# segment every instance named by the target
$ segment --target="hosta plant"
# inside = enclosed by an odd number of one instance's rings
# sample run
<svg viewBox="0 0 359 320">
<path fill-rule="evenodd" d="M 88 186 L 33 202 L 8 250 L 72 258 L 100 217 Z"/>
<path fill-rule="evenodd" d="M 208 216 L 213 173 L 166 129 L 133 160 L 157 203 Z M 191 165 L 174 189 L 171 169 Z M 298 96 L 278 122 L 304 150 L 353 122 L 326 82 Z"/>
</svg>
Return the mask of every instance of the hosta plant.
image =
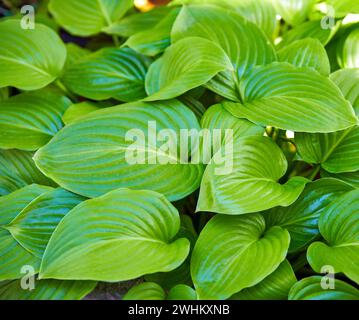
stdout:
<svg viewBox="0 0 359 320">
<path fill-rule="evenodd" d="M 131 0 L 34 1 L 24 12 L 21 1 L 8 1 L 1 7 L 0 34 L 0 299 L 82 299 L 109 283 L 119 283 L 118 288 L 131 288 L 116 294 L 125 300 L 246 300 L 359 299 L 359 18 L 359 9 L 357 0 L 261 0 L 172 0 L 158 7 L 150 0 L 145 7 Z"/>
</svg>

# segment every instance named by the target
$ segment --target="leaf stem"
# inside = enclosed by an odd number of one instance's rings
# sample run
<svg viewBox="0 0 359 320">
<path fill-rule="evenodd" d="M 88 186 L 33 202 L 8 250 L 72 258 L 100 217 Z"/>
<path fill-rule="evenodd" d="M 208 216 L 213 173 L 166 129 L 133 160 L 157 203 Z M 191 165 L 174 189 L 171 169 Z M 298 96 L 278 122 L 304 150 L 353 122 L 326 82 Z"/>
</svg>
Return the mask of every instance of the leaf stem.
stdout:
<svg viewBox="0 0 359 320">
<path fill-rule="evenodd" d="M 321 168 L 321 167 L 319 164 L 315 166 L 310 174 L 308 178 L 309 179 L 313 181 L 315 179 L 319 172 Z"/>
<path fill-rule="evenodd" d="M 66 87 L 61 81 L 62 80 L 58 79 L 55 81 L 55 85 L 67 96 L 74 102 L 77 102 L 78 100 L 76 96 L 69 91 Z"/>
<path fill-rule="evenodd" d="M 113 41 L 116 47 L 119 47 L 120 46 L 120 42 L 118 36 L 114 35 L 112 36 L 113 40 Z"/>
</svg>

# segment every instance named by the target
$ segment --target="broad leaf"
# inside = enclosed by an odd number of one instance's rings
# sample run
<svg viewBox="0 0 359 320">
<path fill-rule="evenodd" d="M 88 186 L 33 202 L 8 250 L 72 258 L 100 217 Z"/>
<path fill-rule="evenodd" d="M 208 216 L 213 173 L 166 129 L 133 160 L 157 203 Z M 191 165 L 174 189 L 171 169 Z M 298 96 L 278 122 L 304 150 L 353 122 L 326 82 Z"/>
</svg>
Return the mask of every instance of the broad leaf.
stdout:
<svg viewBox="0 0 359 320">
<path fill-rule="evenodd" d="M 328 4 L 332 6 L 334 10 L 336 18 L 337 17 L 343 17 L 347 15 L 349 13 L 359 14 L 359 3 L 355 0 L 327 0 Z"/>
<path fill-rule="evenodd" d="M 323 211 L 319 220 L 319 228 L 321 234 L 327 243 L 319 242 L 312 243 L 307 252 L 307 257 L 310 264 L 316 272 L 320 272 L 322 267 L 328 265 L 332 265 L 336 273 L 343 272 L 349 278 L 359 284 L 359 190 L 357 189 L 344 195 L 335 201 Z"/>
<path fill-rule="evenodd" d="M 311 38 L 308 38 L 296 41 L 280 50 L 278 54 L 279 61 L 288 62 L 296 66 L 301 67 L 307 67 L 312 68 L 316 70 L 320 73 L 325 76 L 329 76 L 330 70 L 330 63 L 326 51 L 324 47 L 319 40 Z"/>
<path fill-rule="evenodd" d="M 257 284 L 277 269 L 280 264 L 285 258 L 290 240 L 289 233 L 285 230 L 279 227 L 273 227 L 269 231 L 265 231 L 265 222 L 263 217 L 259 214 L 253 214 L 244 216 L 231 216 L 217 215 L 209 221 L 201 233 L 194 249 L 191 262 L 191 270 L 192 276 L 199 299 L 226 299 L 245 288 L 253 286 Z"/>
<path fill-rule="evenodd" d="M 344 68 L 359 68 L 359 44 L 358 46 L 359 40 L 359 29 L 355 29 L 355 30 L 351 32 L 345 41 L 343 51 L 343 59 L 342 63 Z"/>
<path fill-rule="evenodd" d="M 199 199 L 197 206 L 197 211 L 207 211 L 231 215 L 237 215 L 261 211 L 277 206 L 287 206 L 291 204 L 298 198 L 307 182 L 306 178 L 298 177 L 291 178 L 286 184 L 281 184 L 277 182 L 287 171 L 287 161 L 284 155 L 277 145 L 268 138 L 251 136 L 239 139 L 236 141 L 233 148 L 222 148 L 214 157 L 211 164 L 207 165 L 201 184 Z"/>
<path fill-rule="evenodd" d="M 311 38 L 318 39 L 324 46 L 328 44 L 338 30 L 340 26 L 340 21 L 332 28 L 322 28 L 322 20 L 311 20 L 313 21 L 308 21 L 293 28 L 283 35 L 283 39 L 278 45 L 279 48 L 283 48 L 285 46 L 289 45 L 295 41 L 307 38 Z"/>
<path fill-rule="evenodd" d="M 65 63 L 66 57 L 66 47 L 55 32 L 49 28 L 40 24 L 36 24 L 36 28 L 32 30 L 22 30 L 20 21 L 12 19 L 0 22 L 1 45 L 0 48 L 0 88 L 6 86 L 11 86 L 25 90 L 35 90 L 44 87 L 55 80 L 60 74 Z"/>
<path fill-rule="evenodd" d="M 0 196 L 6 195 L 28 185 L 35 184 L 54 186 L 55 184 L 41 173 L 36 166 L 32 158 L 33 154 L 29 152 L 27 152 L 16 150 L 0 150 Z"/>
<path fill-rule="evenodd" d="M 296 134 L 296 144 L 302 159 L 308 163 L 319 164 L 327 171 L 334 173 L 349 172 L 354 172 L 359 170 L 359 126 L 354 126 L 346 130 L 328 134 L 310 134 L 300 133 Z"/>
<path fill-rule="evenodd" d="M 121 18 L 133 5 L 133 0 L 84 0 L 80 1 L 64 0 L 50 0 L 49 6 L 49 10 L 59 24 L 69 32 L 75 35 L 84 36 L 89 36 L 97 34 L 117 20 Z"/>
<path fill-rule="evenodd" d="M 0 148 L 9 149 L 13 148 L 30 151 L 36 150 L 47 143 L 62 127 L 62 123 L 61 119 L 64 112 L 69 106 L 71 102 L 68 98 L 49 91 L 36 91 L 38 92 L 24 93 L 12 97 L 0 103 Z"/>
<path fill-rule="evenodd" d="M 170 289 L 167 298 L 169 300 L 197 300 L 197 295 L 194 289 L 186 285 L 180 284 Z"/>
<path fill-rule="evenodd" d="M 339 70 L 335 72 L 330 75 L 331 80 L 340 88 L 342 92 L 346 99 L 350 101 L 357 115 L 359 116 L 359 68 L 352 68 L 350 69 L 345 69 Z"/>
<path fill-rule="evenodd" d="M 70 212 L 60 223 L 53 234 L 45 252 L 41 265 L 40 278 L 44 278 L 110 281 L 110 282 L 134 279 L 149 273 L 170 271 L 176 268 L 185 260 L 189 252 L 189 241 L 184 238 L 173 240 L 180 229 L 180 221 L 178 212 L 164 196 L 152 191 L 138 191 L 127 189 L 118 189 L 96 199 L 85 201 Z"/>
<path fill-rule="evenodd" d="M 323 289 L 322 286 L 323 277 L 317 276 L 313 276 L 311 277 L 305 278 L 295 284 L 292 288 L 289 295 L 289 300 L 359 300 L 359 291 L 354 287 L 348 284 L 343 281 L 337 279 L 333 280 L 335 288 L 331 289 Z"/>
<path fill-rule="evenodd" d="M 38 270 L 41 261 L 35 256 L 31 254 L 20 245 L 4 227 L 9 223 L 32 201 L 42 194 L 51 190 L 51 188 L 37 185 L 34 184 L 21 189 L 3 197 L 0 197 L 0 254 L 1 258 L 0 267 L 0 280 L 5 280 L 18 279 L 22 277 L 21 270 L 24 265 L 29 265 L 33 267 L 35 272 Z"/>
<path fill-rule="evenodd" d="M 34 290 L 25 290 L 21 288 L 21 281 L 16 280 L 14 281 L 8 281 L 0 282 L 0 300 L 81 300 L 95 288 L 97 283 L 92 281 L 69 281 L 47 280 L 36 281 Z"/>
<path fill-rule="evenodd" d="M 3 227 L 10 232 L 15 240 L 25 248 L 29 252 L 37 257 L 41 258 L 46 248 L 48 242 L 52 234 L 59 223 L 68 212 L 85 199 L 80 196 L 71 193 L 65 190 L 60 188 L 47 192 L 41 195 L 34 200 L 25 208 L 8 224 Z"/>
<path fill-rule="evenodd" d="M 318 222 L 320 216 L 330 203 L 336 199 L 344 193 L 351 191 L 354 188 L 345 183 L 335 179 L 328 178 L 324 178 L 307 185 L 305 189 L 295 203 L 288 207 L 284 208 L 274 208 L 264 215 L 266 221 L 267 227 L 276 226 L 281 226 L 289 231 L 291 238 L 291 243 L 288 251 L 297 251 L 316 239 L 319 235 Z"/>
<path fill-rule="evenodd" d="M 351 185 L 355 188 L 359 188 L 359 171 L 347 173 L 341 173 L 335 174 L 324 171 L 326 170 L 321 170 L 321 173 L 320 173 L 322 177 L 332 177 L 340 180 L 345 182 L 346 183 Z"/>
<path fill-rule="evenodd" d="M 123 37 L 129 37 L 145 30 L 152 29 L 160 22 L 169 15 L 171 11 L 176 9 L 165 6 L 161 6 L 153 9 L 147 12 L 143 12 L 132 14 L 114 23 L 108 27 L 104 29 L 105 33 L 116 35 Z"/>
<path fill-rule="evenodd" d="M 124 296 L 122 300 L 165 300 L 166 298 L 166 294 L 160 285 L 157 284 L 152 282 L 145 282 L 131 288 Z"/>
<path fill-rule="evenodd" d="M 82 118 L 92 112 L 99 110 L 100 108 L 99 104 L 94 103 L 89 101 L 85 101 L 87 102 L 83 102 L 71 105 L 66 111 L 63 116 L 62 119 L 65 124 L 68 125 Z"/>
<path fill-rule="evenodd" d="M 119 49 L 117 48 L 105 48 L 87 56 L 67 69 L 63 77 L 64 84 L 72 91 L 79 95 L 95 100 L 105 100 L 110 98 L 114 98 L 121 101 L 131 101 L 138 100 L 146 96 L 144 85 L 144 81 L 147 69 L 151 62 L 149 59 L 139 54 L 128 48 Z"/>
<path fill-rule="evenodd" d="M 173 25 L 176 19 L 179 12 L 179 8 L 176 8 L 160 21 L 152 28 L 148 30 L 146 29 L 131 36 L 123 45 L 129 47 L 136 51 L 149 56 L 154 56 L 162 52 L 169 46 L 171 41 L 170 36 Z"/>
<path fill-rule="evenodd" d="M 223 8 L 230 10 L 234 10 L 250 21 L 258 25 L 271 39 L 277 25 L 276 12 L 274 8 L 272 0 L 260 0 L 262 1 L 254 0 L 173 0 L 169 5 L 189 4 L 216 5 Z"/>
<path fill-rule="evenodd" d="M 244 289 L 231 297 L 231 300 L 287 300 L 290 289 L 295 284 L 297 280 L 295 275 L 289 262 L 285 259 L 276 270 L 255 286 Z"/>
<path fill-rule="evenodd" d="M 285 21 L 292 25 L 296 25 L 300 24 L 305 21 L 312 11 L 317 0 L 275 0 L 272 1 L 277 12 Z"/>
<path fill-rule="evenodd" d="M 240 89 L 243 103 L 224 102 L 225 108 L 237 117 L 246 118 L 253 122 L 263 126 L 273 126 L 281 129 L 299 132 L 332 132 L 345 129 L 358 124 L 358 120 L 350 103 L 346 101 L 338 88 L 327 78 L 314 71 L 304 67 L 300 68 L 283 62 L 255 68 L 252 73 L 241 82 Z"/>
<path fill-rule="evenodd" d="M 176 97 L 190 90 L 200 86 L 206 83 L 221 71 L 233 69 L 231 63 L 223 50 L 217 45 L 208 40 L 197 37 L 189 37 L 177 42 L 166 50 L 163 56 L 152 64 L 146 77 L 146 90 L 149 96 L 145 101 L 166 100 Z"/>
<path fill-rule="evenodd" d="M 222 96 L 235 101 L 239 101 L 239 97 L 237 88 L 239 81 L 257 65 L 261 65 L 270 63 L 276 59 L 274 49 L 262 31 L 253 23 L 246 20 L 236 13 L 213 6 L 198 6 L 195 5 L 183 7 L 176 21 L 172 30 L 172 41 L 176 42 L 187 37 L 202 37 L 212 41 L 222 47 L 228 56 L 233 65 L 235 71 L 230 71 L 222 72 L 210 82 L 207 85 L 211 90 Z"/>
<path fill-rule="evenodd" d="M 108 108 L 91 113 L 84 118 L 63 129 L 51 142 L 36 153 L 34 158 L 37 165 L 42 171 L 64 188 L 87 197 L 95 197 L 120 187 L 128 187 L 138 189 L 150 189 L 164 194 L 171 200 L 178 200 L 190 194 L 198 188 L 203 170 L 201 165 L 185 162 L 180 154 L 179 145 L 174 145 L 176 138 L 171 139 L 171 145 L 161 141 L 153 141 L 163 129 L 172 129 L 180 142 L 180 129 L 193 129 L 200 130 L 198 122 L 193 113 L 181 103 L 175 100 L 162 103 L 147 103 L 139 102 Z M 191 154 L 190 147 L 187 154 Z"/>
</svg>

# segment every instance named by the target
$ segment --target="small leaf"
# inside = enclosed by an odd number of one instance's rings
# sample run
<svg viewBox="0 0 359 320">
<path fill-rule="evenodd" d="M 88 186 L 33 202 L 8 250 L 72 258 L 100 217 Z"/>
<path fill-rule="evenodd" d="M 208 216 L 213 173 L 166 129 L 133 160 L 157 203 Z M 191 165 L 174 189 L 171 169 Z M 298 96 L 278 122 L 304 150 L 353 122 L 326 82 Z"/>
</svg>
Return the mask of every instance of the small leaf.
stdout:
<svg viewBox="0 0 359 320">
<path fill-rule="evenodd" d="M 76 1 L 68 0 L 50 0 L 49 5 L 49 10 L 59 24 L 69 32 L 75 35 L 82 36 L 89 36 L 97 34 L 117 20 L 121 18 L 133 5 L 133 0 L 95 0 L 97 1 L 89 0 Z"/>
<path fill-rule="evenodd" d="M 60 188 L 44 193 L 34 200 L 25 208 L 8 224 L 3 227 L 10 232 L 16 241 L 22 245 L 26 250 L 37 257 L 41 258 L 46 248 L 48 242 L 52 234 L 59 223 L 68 212 L 85 199 Z"/>
<path fill-rule="evenodd" d="M 25 30 L 21 28 L 20 20 L 9 19 L 0 23 L 1 44 L 0 49 L 0 87 L 11 86 L 24 90 L 34 90 L 42 88 L 54 81 L 60 74 L 65 63 L 66 57 L 66 47 L 56 33 L 48 27 L 40 24 L 36 24 L 36 28 L 32 30 Z"/>
<path fill-rule="evenodd" d="M 328 44 L 331 39 L 333 38 L 340 26 L 340 21 L 332 28 L 322 28 L 322 20 L 311 20 L 297 26 L 285 33 L 282 40 L 278 45 L 279 50 L 285 46 L 289 45 L 297 40 L 299 40 L 307 38 L 311 38 L 318 39 L 324 46 Z"/>
<path fill-rule="evenodd" d="M 131 288 L 125 295 L 122 300 L 164 300 L 166 299 L 166 295 L 164 291 L 161 286 L 155 283 L 151 282 L 145 282 Z"/>
<path fill-rule="evenodd" d="M 276 59 L 274 48 L 261 30 L 253 23 L 248 21 L 236 13 L 213 6 L 205 6 L 194 5 L 183 7 L 172 29 L 172 40 L 174 43 L 186 37 L 201 37 L 212 41 L 220 46 L 225 51 L 235 70 L 234 72 L 230 70 L 221 73 L 206 85 L 209 89 L 224 97 L 235 101 L 239 101 L 239 97 L 237 88 L 239 81 L 257 65 L 262 65 L 270 63 Z"/>
<path fill-rule="evenodd" d="M 65 72 L 63 79 L 64 83 L 69 89 L 77 94 L 93 100 L 105 100 L 110 98 L 114 98 L 121 101 L 131 101 L 138 100 L 146 96 L 144 85 L 144 81 L 148 66 L 150 65 L 151 60 L 139 54 L 128 48 L 119 49 L 115 48 L 106 48 L 98 51 L 87 56 L 68 68 Z"/>
<path fill-rule="evenodd" d="M 50 240 L 41 263 L 40 278 L 46 278 L 108 281 L 113 282 L 134 279 L 149 273 L 171 271 L 180 265 L 185 259 L 189 252 L 189 241 L 184 238 L 173 240 L 179 230 L 180 224 L 178 212 L 165 197 L 152 191 L 136 191 L 128 189 L 118 189 L 96 199 L 86 201 L 79 205 L 66 215 L 57 227 Z"/>
<path fill-rule="evenodd" d="M 358 46 L 359 40 L 359 29 L 354 29 L 349 35 L 345 41 L 343 51 L 343 67 L 346 68 L 359 68 L 359 44 Z"/>
<path fill-rule="evenodd" d="M 166 143 L 159 141 L 152 142 L 163 128 L 175 132 L 176 137 L 171 140 L 173 142 L 180 141 L 180 129 L 189 129 L 201 130 L 195 116 L 188 108 L 177 100 L 164 102 L 148 103 L 139 102 L 108 108 L 91 113 L 84 118 L 66 127 L 53 138 L 50 143 L 39 150 L 34 157 L 35 162 L 42 172 L 55 181 L 64 188 L 78 194 L 88 197 L 95 197 L 120 187 L 126 187 L 138 189 L 149 189 L 165 194 L 171 201 L 182 199 L 196 190 L 199 186 L 203 171 L 202 165 L 194 164 L 183 161 L 179 151 L 179 144 L 166 150 Z M 149 130 L 152 137 L 149 142 Z M 156 124 L 151 127 L 151 121 Z M 188 155 L 192 154 L 189 148 Z"/>
<path fill-rule="evenodd" d="M 265 231 L 265 222 L 263 217 L 259 214 L 252 214 L 244 216 L 231 216 L 217 215 L 209 221 L 201 233 L 194 249 L 191 262 L 191 270 L 192 276 L 199 299 L 225 299 L 245 288 L 253 286 L 257 284 L 277 269 L 280 264 L 285 258 L 290 240 L 289 233 L 285 230 L 279 227 L 273 227 L 269 231 Z"/>
<path fill-rule="evenodd" d="M 321 272 L 322 267 L 328 265 L 333 266 L 335 273 L 343 272 L 349 278 L 359 284 L 359 190 L 357 189 L 345 194 L 336 200 L 328 207 L 323 212 L 319 220 L 319 226 L 320 232 L 327 243 L 319 242 L 312 243 L 307 252 L 307 258 L 313 269 L 317 272 Z"/>
<path fill-rule="evenodd" d="M 330 78 L 341 90 L 346 99 L 351 103 L 357 115 L 359 116 L 359 68 L 353 68 L 351 69 L 345 69 L 339 70 L 331 74 Z"/>
<path fill-rule="evenodd" d="M 228 147 L 221 149 L 214 157 L 211 164 L 207 165 L 201 184 L 199 199 L 197 206 L 197 211 L 207 211 L 231 215 L 237 215 L 261 211 L 277 206 L 287 206 L 293 203 L 299 196 L 303 190 L 307 180 L 301 177 L 295 177 L 291 179 L 283 185 L 277 182 L 286 172 L 287 168 L 287 162 L 285 156 L 276 144 L 272 142 L 269 138 L 252 136 L 239 139 L 235 142 L 233 149 Z"/>
<path fill-rule="evenodd" d="M 177 42 L 166 50 L 163 56 L 150 66 L 146 79 L 146 90 L 149 96 L 145 101 L 164 100 L 174 98 L 190 90 L 206 83 L 220 71 L 231 70 L 232 66 L 225 53 L 220 47 L 205 39 L 197 37 L 189 37 Z"/>
<path fill-rule="evenodd" d="M 324 277 L 316 276 L 305 278 L 295 284 L 292 288 L 289 295 L 289 300 L 359 300 L 359 291 L 354 287 L 348 284 L 343 281 L 337 279 L 333 279 L 335 288 L 331 289 L 323 289 L 321 284 Z"/>
<path fill-rule="evenodd" d="M 9 149 L 13 148 L 30 151 L 36 150 L 47 143 L 62 127 L 62 123 L 61 119 L 63 114 L 72 102 L 65 97 L 49 91 L 36 91 L 38 92 L 24 93 L 12 97 L 0 103 L 0 148 Z"/>
<path fill-rule="evenodd" d="M 284 62 L 255 68 L 251 74 L 241 82 L 240 90 L 244 103 L 224 102 L 225 108 L 237 117 L 246 118 L 253 122 L 263 126 L 273 126 L 285 130 L 289 130 L 297 132 L 332 132 L 342 130 L 358 124 L 358 120 L 349 102 L 345 100 L 339 89 L 327 78 L 310 69 L 296 67 Z"/>
<path fill-rule="evenodd" d="M 65 124 L 68 125 L 82 118 L 90 113 L 95 111 L 100 110 L 99 104 L 98 104 L 88 101 L 84 102 L 83 102 L 71 105 L 66 111 L 63 116 L 62 119 Z"/>
<path fill-rule="evenodd" d="M 296 66 L 301 67 L 307 67 L 312 68 L 316 70 L 320 73 L 325 76 L 329 76 L 330 70 L 330 64 L 329 59 L 324 47 L 319 40 L 311 38 L 308 38 L 296 41 L 280 50 L 278 53 L 279 61 L 288 62 Z"/>
<path fill-rule="evenodd" d="M 274 0 L 273 3 L 279 15 L 287 22 L 292 25 L 296 25 L 300 24 L 305 21 L 310 14 L 313 10 L 316 0 Z"/>
<path fill-rule="evenodd" d="M 274 208 L 264 215 L 267 227 L 276 226 L 281 226 L 289 231 L 291 238 L 291 243 L 288 251 L 296 251 L 307 245 L 318 237 L 319 233 L 318 224 L 319 217 L 329 204 L 343 194 L 353 189 L 351 186 L 341 181 L 329 178 L 323 178 L 307 185 L 305 189 L 295 203 L 288 207 L 283 208 L 283 207 Z"/>
<path fill-rule="evenodd" d="M 4 227 L 10 222 L 32 201 L 42 194 L 51 190 L 51 188 L 33 184 L 5 196 L 0 197 L 0 254 L 1 258 L 0 267 L 0 280 L 7 280 L 18 279 L 22 277 L 21 268 L 25 265 L 30 265 L 34 268 L 35 272 L 38 270 L 41 262 L 37 257 L 31 254 L 20 245 Z"/>
<path fill-rule="evenodd" d="M 167 300 L 197 300 L 197 295 L 194 289 L 186 285 L 180 284 L 172 288 L 171 289 L 168 294 Z"/>
<path fill-rule="evenodd" d="M 35 184 L 50 186 L 54 186 L 56 184 L 42 174 L 35 165 L 35 164 L 32 158 L 33 154 L 29 152 L 26 152 L 18 150 L 0 150 L 0 196 L 3 196 L 22 188 L 28 185 Z"/>
<path fill-rule="evenodd" d="M 146 29 L 131 36 L 123 45 L 129 47 L 136 51 L 149 56 L 154 56 L 162 52 L 170 45 L 171 41 L 170 37 L 172 28 L 175 21 L 179 12 L 179 8 L 174 8 L 169 14 L 156 24 L 153 28 L 146 30 Z"/>
<path fill-rule="evenodd" d="M 279 266 L 276 270 L 255 286 L 244 289 L 230 298 L 232 300 L 287 300 L 290 289 L 295 284 L 297 280 L 293 270 L 289 262 L 285 259 Z"/>
</svg>

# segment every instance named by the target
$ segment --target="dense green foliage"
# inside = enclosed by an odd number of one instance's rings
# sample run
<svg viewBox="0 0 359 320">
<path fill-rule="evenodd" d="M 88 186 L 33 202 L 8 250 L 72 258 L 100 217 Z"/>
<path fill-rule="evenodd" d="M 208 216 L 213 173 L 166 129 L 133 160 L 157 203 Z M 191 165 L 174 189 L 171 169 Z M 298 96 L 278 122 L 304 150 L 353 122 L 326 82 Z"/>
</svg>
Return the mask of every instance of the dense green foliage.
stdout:
<svg viewBox="0 0 359 320">
<path fill-rule="evenodd" d="M 14 7 L 0 20 L 0 299 L 81 299 L 94 290 L 98 282 L 111 283 L 137 279 L 137 284 L 122 299 L 184 300 L 211 299 L 257 300 L 348 299 L 359 300 L 359 39 L 359 20 L 349 21 L 359 10 L 357 0 L 174 0 L 166 5 L 142 13 L 132 0 L 49 0 L 36 3 L 35 29 L 24 29 L 24 18 Z M 31 292 L 24 287 L 25 268 L 32 268 L 35 288 Z M 182 143 L 185 131 L 200 134 Z M 225 135 L 212 139 L 219 132 Z"/>
</svg>

